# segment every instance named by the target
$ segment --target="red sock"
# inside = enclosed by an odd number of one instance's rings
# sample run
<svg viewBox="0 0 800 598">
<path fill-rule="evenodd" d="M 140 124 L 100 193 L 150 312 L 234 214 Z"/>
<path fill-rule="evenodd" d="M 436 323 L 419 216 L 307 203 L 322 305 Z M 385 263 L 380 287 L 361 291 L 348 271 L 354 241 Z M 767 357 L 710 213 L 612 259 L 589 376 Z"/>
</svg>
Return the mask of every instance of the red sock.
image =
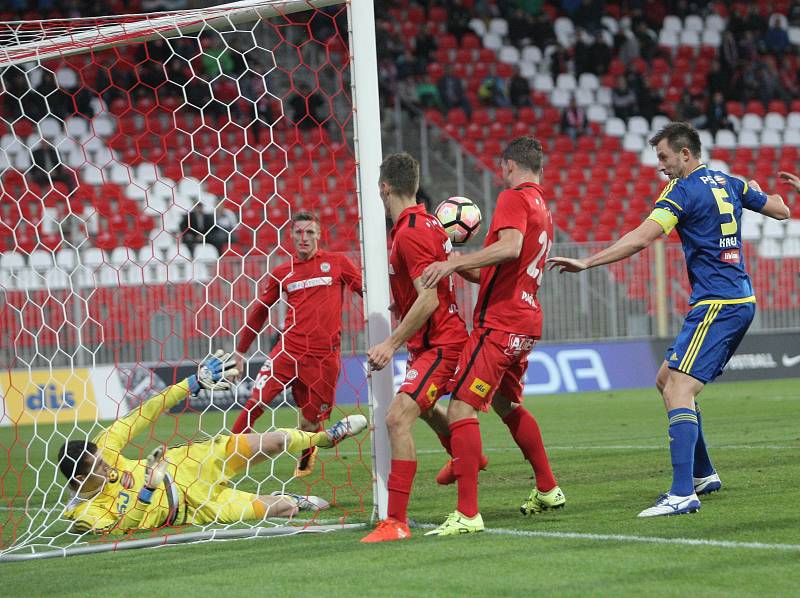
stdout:
<svg viewBox="0 0 800 598">
<path fill-rule="evenodd" d="M 387 485 L 389 493 L 388 500 L 388 516 L 403 522 L 407 522 L 407 508 L 414 479 L 417 467 L 417 461 L 397 460 L 391 460 L 391 469 Z"/>
<path fill-rule="evenodd" d="M 441 444 L 448 454 L 452 456 L 451 439 L 450 435 L 436 434 Z"/>
<path fill-rule="evenodd" d="M 536 487 L 543 493 L 553 489 L 557 484 L 550 467 L 549 462 L 544 446 L 539 426 L 532 414 L 520 405 L 502 420 L 508 427 L 515 441 L 520 448 L 525 458 L 531 463 L 536 479 Z"/>
<path fill-rule="evenodd" d="M 453 470 L 457 480 L 458 500 L 457 510 L 467 517 L 473 517 L 478 514 L 478 476 L 480 459 L 482 452 L 482 445 L 479 422 L 476 418 L 468 418 L 456 422 L 450 425 L 453 460 Z"/>
<path fill-rule="evenodd" d="M 252 424 L 264 413 L 264 407 L 257 398 L 251 398 L 246 403 L 231 429 L 231 434 L 249 433 L 253 431 Z"/>
</svg>

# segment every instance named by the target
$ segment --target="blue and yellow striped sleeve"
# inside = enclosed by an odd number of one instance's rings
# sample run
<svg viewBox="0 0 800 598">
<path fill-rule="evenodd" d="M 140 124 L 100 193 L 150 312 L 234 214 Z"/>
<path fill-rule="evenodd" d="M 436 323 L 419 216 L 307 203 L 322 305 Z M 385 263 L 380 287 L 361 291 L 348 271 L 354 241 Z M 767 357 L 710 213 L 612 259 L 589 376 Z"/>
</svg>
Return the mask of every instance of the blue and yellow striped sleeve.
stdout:
<svg viewBox="0 0 800 598">
<path fill-rule="evenodd" d="M 677 224 L 684 212 L 684 194 L 682 188 L 678 184 L 680 179 L 675 178 L 669 181 L 656 200 L 654 209 L 648 217 L 649 220 L 653 220 L 661 226 L 665 234 L 669 234 Z"/>
<path fill-rule="evenodd" d="M 767 201 L 767 197 L 766 193 L 752 188 L 744 181 L 730 176 L 729 180 L 732 188 L 739 193 L 741 200 L 742 206 L 752 211 L 760 212 L 763 208 Z"/>
</svg>

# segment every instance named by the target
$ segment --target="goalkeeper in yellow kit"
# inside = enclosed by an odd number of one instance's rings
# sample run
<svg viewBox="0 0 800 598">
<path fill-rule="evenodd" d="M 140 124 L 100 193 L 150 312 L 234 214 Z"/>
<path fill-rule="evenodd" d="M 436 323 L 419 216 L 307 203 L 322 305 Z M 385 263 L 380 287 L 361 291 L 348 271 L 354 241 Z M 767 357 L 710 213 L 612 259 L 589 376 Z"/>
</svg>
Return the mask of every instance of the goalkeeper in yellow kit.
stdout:
<svg viewBox="0 0 800 598">
<path fill-rule="evenodd" d="M 229 378 L 239 375 L 230 356 L 219 351 L 200 366 L 197 373 L 150 398 L 137 409 L 117 421 L 92 440 L 68 441 L 59 452 L 59 468 L 76 494 L 65 510 L 63 517 L 73 521 L 71 531 L 75 533 L 124 533 L 129 531 L 185 524 L 203 525 L 214 522 L 227 524 L 270 517 L 291 517 L 300 510 L 317 510 L 329 507 L 327 501 L 318 497 L 276 493 L 266 496 L 242 491 L 228 486 L 230 479 L 244 470 L 249 463 L 256 463 L 284 452 L 297 453 L 314 446 L 331 448 L 345 438 L 359 433 L 367 427 L 366 417 L 352 414 L 324 431 L 312 433 L 294 429 L 280 429 L 264 433 L 218 435 L 208 440 L 168 449 L 159 448 L 142 460 L 130 460 L 120 454 L 126 445 L 155 421 L 161 413 L 174 407 L 190 393 L 197 394 L 201 389 L 222 390 L 230 388 Z"/>
</svg>

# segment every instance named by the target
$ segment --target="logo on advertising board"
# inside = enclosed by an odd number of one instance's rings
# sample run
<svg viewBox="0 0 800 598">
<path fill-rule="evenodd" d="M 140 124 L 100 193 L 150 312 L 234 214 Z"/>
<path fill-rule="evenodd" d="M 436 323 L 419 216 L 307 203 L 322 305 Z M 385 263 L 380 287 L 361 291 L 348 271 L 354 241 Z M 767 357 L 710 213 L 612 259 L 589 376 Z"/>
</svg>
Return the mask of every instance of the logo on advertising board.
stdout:
<svg viewBox="0 0 800 598">
<path fill-rule="evenodd" d="M 67 369 L 49 370 L 13 371 L 8 379 L 8 386 L 0 389 L 0 393 L 4 398 L 4 418 L 20 425 L 36 423 L 40 424 L 62 422 L 96 420 L 97 410 L 93 386 L 87 369 Z"/>
</svg>

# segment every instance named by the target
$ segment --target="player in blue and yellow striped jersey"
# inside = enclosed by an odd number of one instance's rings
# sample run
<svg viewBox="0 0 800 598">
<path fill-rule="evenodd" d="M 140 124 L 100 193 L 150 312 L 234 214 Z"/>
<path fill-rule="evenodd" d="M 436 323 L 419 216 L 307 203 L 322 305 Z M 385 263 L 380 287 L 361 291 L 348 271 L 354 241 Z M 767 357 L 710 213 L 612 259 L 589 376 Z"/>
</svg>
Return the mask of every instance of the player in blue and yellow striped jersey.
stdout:
<svg viewBox="0 0 800 598">
<path fill-rule="evenodd" d="M 702 432 L 702 422 L 694 399 L 706 385 L 720 375 L 742 339 L 754 317 L 756 300 L 744 263 L 740 229 L 742 209 L 749 209 L 779 220 L 789 218 L 789 211 L 779 195 L 765 195 L 754 180 L 746 183 L 725 173 L 711 170 L 700 162 L 701 146 L 698 133 L 689 124 L 674 122 L 667 125 L 649 141 L 657 153 L 659 169 L 671 179 L 658 198 L 653 211 L 641 225 L 601 252 L 582 260 L 559 257 L 550 258 L 551 268 L 575 272 L 621 260 L 641 251 L 662 235 L 676 229 L 682 242 L 691 288 L 690 308 L 681 331 L 667 351 L 656 381 L 668 412 L 673 481 L 670 490 L 659 498 L 654 506 L 641 512 L 640 517 L 691 513 L 701 508 L 698 496 L 721 489 L 721 482 L 709 459 Z"/>
<path fill-rule="evenodd" d="M 325 499 L 278 493 L 262 496 L 228 487 L 230 479 L 245 470 L 248 465 L 285 452 L 295 453 L 315 446 L 329 448 L 367 428 L 366 417 L 359 415 L 348 416 L 327 430 L 314 433 L 293 429 L 280 429 L 265 433 L 218 435 L 208 440 L 166 449 L 157 449 L 146 459 L 131 459 L 122 455 L 123 449 L 138 435 L 148 429 L 161 414 L 175 406 L 190 393 L 197 394 L 201 389 L 220 390 L 231 388 L 229 379 L 237 375 L 232 358 L 220 351 L 201 365 L 197 374 L 169 387 L 114 423 L 91 441 L 85 439 L 69 441 L 59 450 L 59 468 L 75 495 L 62 516 L 72 521 L 71 532 L 76 533 L 124 533 L 134 530 L 186 524 L 202 525 L 214 522 L 222 524 L 280 516 L 292 516 L 299 510 L 318 510 L 329 506 Z"/>
</svg>

